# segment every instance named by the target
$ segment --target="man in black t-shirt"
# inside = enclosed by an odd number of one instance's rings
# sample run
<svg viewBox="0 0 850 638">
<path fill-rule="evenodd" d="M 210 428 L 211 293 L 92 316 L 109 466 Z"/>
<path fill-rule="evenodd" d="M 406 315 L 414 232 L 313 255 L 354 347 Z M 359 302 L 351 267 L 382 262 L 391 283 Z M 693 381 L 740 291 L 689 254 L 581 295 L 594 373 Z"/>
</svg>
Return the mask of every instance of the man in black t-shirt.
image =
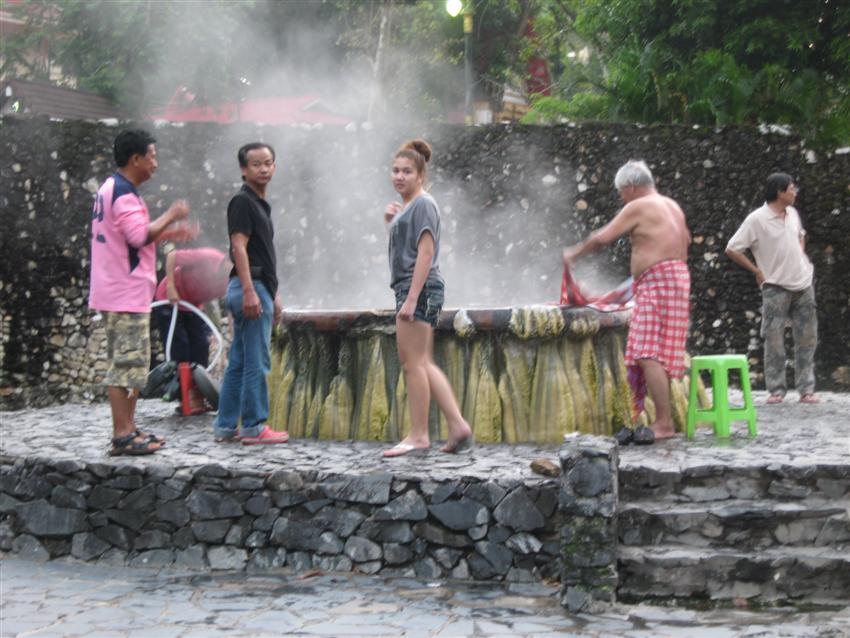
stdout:
<svg viewBox="0 0 850 638">
<path fill-rule="evenodd" d="M 273 228 L 270 205 L 266 200 L 266 189 L 275 171 L 275 152 L 269 144 L 256 142 L 239 148 L 238 159 L 244 184 L 228 205 L 227 216 L 231 258 L 234 264 L 226 295 L 226 305 L 232 317 L 234 329 L 228 364 L 221 387 L 218 416 L 214 425 L 215 439 L 220 442 L 242 441 L 244 445 L 285 443 L 288 439 L 288 433 L 272 431 L 266 423 L 269 413 L 267 378 L 271 366 L 270 341 L 272 324 L 280 321 L 282 309 L 277 290 L 276 260 L 273 242 Z M 241 419 L 241 435 L 236 430 Z"/>
</svg>

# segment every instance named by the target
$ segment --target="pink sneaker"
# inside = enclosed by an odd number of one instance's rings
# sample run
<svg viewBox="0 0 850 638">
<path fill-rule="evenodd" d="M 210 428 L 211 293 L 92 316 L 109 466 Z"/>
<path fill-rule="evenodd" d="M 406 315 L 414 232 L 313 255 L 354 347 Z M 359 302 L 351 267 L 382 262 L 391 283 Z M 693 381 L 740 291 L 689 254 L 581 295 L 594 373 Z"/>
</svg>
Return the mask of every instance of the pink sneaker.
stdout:
<svg viewBox="0 0 850 638">
<path fill-rule="evenodd" d="M 288 442 L 289 438 L 289 434 L 285 431 L 281 432 L 271 430 L 268 426 L 265 426 L 263 430 L 256 437 L 247 437 L 243 436 L 241 439 L 242 445 L 253 445 L 276 444 L 280 444 Z"/>
</svg>

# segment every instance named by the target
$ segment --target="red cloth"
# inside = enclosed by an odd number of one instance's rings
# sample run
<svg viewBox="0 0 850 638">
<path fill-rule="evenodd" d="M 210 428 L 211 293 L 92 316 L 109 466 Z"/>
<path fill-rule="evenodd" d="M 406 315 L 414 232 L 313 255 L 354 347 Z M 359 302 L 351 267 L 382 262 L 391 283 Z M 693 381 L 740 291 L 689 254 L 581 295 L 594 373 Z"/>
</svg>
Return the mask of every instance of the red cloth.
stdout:
<svg viewBox="0 0 850 638">
<path fill-rule="evenodd" d="M 685 349 L 689 323 L 689 309 L 690 277 L 686 262 L 677 260 L 667 260 L 654 265 L 643 273 L 634 284 L 635 306 L 631 316 L 625 358 L 628 371 L 628 377 L 633 393 L 633 405 L 636 417 L 643 411 L 646 394 L 646 384 L 642 369 L 638 363 L 638 359 L 653 359 L 660 363 L 670 378 L 682 378 L 685 370 Z"/>
<path fill-rule="evenodd" d="M 604 312 L 618 311 L 628 309 L 633 295 L 631 277 L 626 280 L 615 289 L 607 293 L 596 295 L 587 294 L 573 276 L 569 268 L 565 265 L 562 281 L 560 300 L 560 305 L 575 306 L 588 306 Z"/>
<path fill-rule="evenodd" d="M 181 299 L 199 307 L 212 300 L 224 297 L 229 279 L 229 270 L 222 269 L 222 264 L 226 258 L 225 254 L 218 250 L 210 248 L 177 250 L 175 254 L 175 269 L 174 276 L 176 289 Z M 155 300 L 161 300 L 168 299 L 167 290 L 167 277 L 164 277 L 156 289 Z"/>
</svg>

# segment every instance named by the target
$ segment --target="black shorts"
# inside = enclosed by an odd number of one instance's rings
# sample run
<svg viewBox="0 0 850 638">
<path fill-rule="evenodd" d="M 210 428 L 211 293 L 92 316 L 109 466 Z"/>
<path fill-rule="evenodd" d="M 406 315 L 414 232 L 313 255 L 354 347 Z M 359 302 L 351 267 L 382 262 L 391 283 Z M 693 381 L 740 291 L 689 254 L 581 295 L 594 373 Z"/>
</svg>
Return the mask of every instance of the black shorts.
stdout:
<svg viewBox="0 0 850 638">
<path fill-rule="evenodd" d="M 444 302 L 444 285 L 441 283 L 426 283 L 418 298 L 414 314 L 414 319 L 429 323 L 432 327 L 436 327 L 437 321 Z M 395 289 L 396 307 L 397 314 L 406 299 L 409 291 L 409 287 Z"/>
</svg>

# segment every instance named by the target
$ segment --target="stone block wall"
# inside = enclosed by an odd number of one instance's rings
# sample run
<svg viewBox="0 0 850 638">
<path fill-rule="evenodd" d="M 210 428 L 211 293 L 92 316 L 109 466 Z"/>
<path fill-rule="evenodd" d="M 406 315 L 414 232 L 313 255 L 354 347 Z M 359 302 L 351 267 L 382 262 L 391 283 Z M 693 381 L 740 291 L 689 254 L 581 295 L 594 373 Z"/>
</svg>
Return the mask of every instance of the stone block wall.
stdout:
<svg viewBox="0 0 850 638">
<path fill-rule="evenodd" d="M 235 470 L 214 463 L 190 469 L 134 462 L 86 462 L 29 457 L 0 461 L 0 550 L 16 552 L 40 560 L 69 555 L 81 560 L 133 566 L 173 566 L 202 569 L 265 570 L 285 566 L 298 570 L 350 571 L 395 576 L 528 582 L 541 578 L 557 578 L 560 572 L 559 537 L 561 522 L 556 481 L 478 481 L 461 478 L 438 482 L 383 473 L 356 475 L 321 475 L 315 471 L 278 470 L 270 473 Z"/>
<path fill-rule="evenodd" d="M 749 211 L 761 204 L 764 177 L 777 169 L 793 174 L 802 187 L 797 204 L 809 231 L 808 248 L 816 269 L 821 344 L 816 357 L 819 386 L 850 389 L 850 280 L 843 275 L 850 269 L 850 154 L 809 150 L 799 138 L 742 127 L 704 128 L 589 123 L 554 127 L 489 126 L 472 128 L 435 126 L 428 130 L 344 131 L 202 124 L 156 128 L 160 170 L 141 190 L 154 217 L 178 197 L 187 197 L 204 230 L 200 244 L 225 245 L 225 206 L 240 182 L 234 153 L 240 144 L 257 138 L 273 143 L 278 151 L 278 173 L 269 194 L 275 217 L 283 303 L 288 308 L 391 308 L 381 211 L 394 196 L 387 176 L 390 153 L 405 139 L 422 132 L 436 150 L 428 176 L 444 217 L 442 266 L 448 282 L 447 307 L 502 306 L 553 301 L 559 297 L 560 248 L 608 222 L 620 206 L 611 182 L 618 166 L 631 157 L 646 158 L 657 177 L 660 190 L 681 202 L 694 238 L 689 262 L 693 276 L 693 317 L 689 352 L 703 354 L 731 351 L 749 354 L 757 387 L 761 371 L 760 296 L 752 277 L 723 256 L 725 243 Z M 102 371 L 103 343 L 86 307 L 90 221 L 93 192 L 112 170 L 111 143 L 118 129 L 99 124 L 6 118 L 0 120 L 0 277 L 0 407 L 91 397 Z M 600 286 L 617 282 L 628 269 L 628 242 L 623 241 L 587 265 L 606 274 Z"/>
<path fill-rule="evenodd" d="M 561 449 L 560 458 L 562 470 L 559 497 L 559 508 L 565 520 L 561 530 L 562 565 L 561 580 L 561 598 L 563 606 L 573 612 L 582 611 L 598 601 L 613 602 L 618 582 L 617 562 L 618 558 L 618 446 L 612 438 L 586 435 L 573 436 Z"/>
</svg>

